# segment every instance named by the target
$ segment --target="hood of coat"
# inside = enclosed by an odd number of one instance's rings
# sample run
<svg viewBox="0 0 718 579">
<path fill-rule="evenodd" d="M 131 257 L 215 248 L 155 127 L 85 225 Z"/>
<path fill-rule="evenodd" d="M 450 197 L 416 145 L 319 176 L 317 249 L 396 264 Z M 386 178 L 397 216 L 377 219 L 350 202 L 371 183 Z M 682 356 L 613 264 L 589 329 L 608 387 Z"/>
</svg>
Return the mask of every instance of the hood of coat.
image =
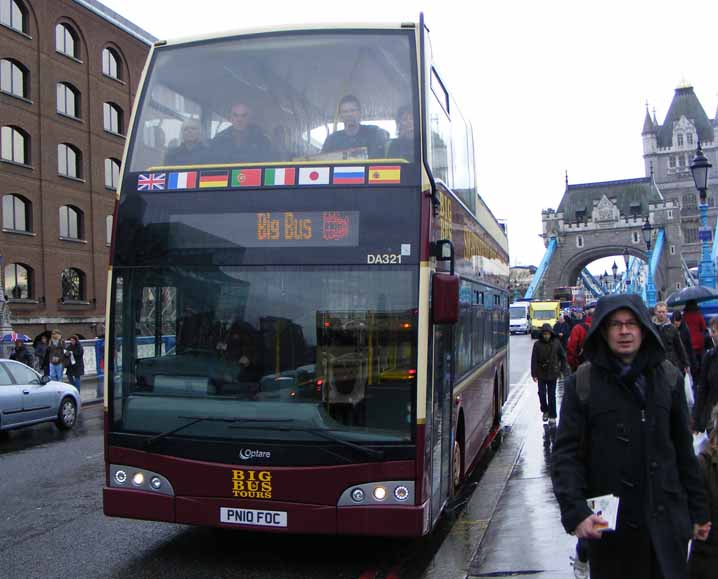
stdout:
<svg viewBox="0 0 718 579">
<path fill-rule="evenodd" d="M 583 349 L 585 358 L 593 363 L 605 368 L 612 368 L 616 366 L 616 359 L 610 350 L 603 334 L 602 328 L 604 323 L 613 312 L 620 309 L 627 309 L 633 312 L 643 329 L 643 340 L 633 365 L 637 371 L 658 366 L 665 358 L 665 350 L 656 326 L 652 323 L 649 312 L 640 296 L 633 294 L 620 294 L 601 297 L 598 301 L 596 311 L 584 342 Z"/>
<path fill-rule="evenodd" d="M 548 342 L 557 337 L 554 333 L 551 325 L 547 323 L 544 323 L 541 328 L 540 331 L 540 339 Z M 548 339 L 549 340 L 544 340 L 544 335 L 545 333 L 549 333 L 550 335 Z"/>
</svg>

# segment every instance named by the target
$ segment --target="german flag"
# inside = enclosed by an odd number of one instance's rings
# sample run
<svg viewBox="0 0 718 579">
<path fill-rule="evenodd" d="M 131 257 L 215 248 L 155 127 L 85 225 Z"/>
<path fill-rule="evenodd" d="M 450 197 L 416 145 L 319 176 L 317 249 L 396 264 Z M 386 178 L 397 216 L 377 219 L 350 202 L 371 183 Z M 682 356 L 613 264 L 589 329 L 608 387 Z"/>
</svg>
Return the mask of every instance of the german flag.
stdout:
<svg viewBox="0 0 718 579">
<path fill-rule="evenodd" d="M 401 166 L 370 166 L 368 172 L 368 184 L 399 184 L 401 181 Z"/>
<path fill-rule="evenodd" d="M 200 173 L 199 184 L 200 189 L 205 188 L 220 188 L 227 187 L 229 182 L 229 172 L 220 170 L 221 171 L 204 171 Z"/>
</svg>

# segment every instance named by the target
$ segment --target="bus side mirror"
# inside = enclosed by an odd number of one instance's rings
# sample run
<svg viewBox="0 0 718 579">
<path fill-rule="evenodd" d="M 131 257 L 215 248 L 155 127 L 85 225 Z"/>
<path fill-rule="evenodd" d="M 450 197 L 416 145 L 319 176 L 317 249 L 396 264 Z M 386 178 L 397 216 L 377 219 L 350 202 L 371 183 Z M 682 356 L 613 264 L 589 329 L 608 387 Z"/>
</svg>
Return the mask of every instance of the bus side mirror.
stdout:
<svg viewBox="0 0 718 579">
<path fill-rule="evenodd" d="M 454 324 L 458 321 L 459 315 L 459 285 L 460 279 L 458 275 L 435 273 L 432 279 L 432 319 L 434 324 Z"/>
</svg>

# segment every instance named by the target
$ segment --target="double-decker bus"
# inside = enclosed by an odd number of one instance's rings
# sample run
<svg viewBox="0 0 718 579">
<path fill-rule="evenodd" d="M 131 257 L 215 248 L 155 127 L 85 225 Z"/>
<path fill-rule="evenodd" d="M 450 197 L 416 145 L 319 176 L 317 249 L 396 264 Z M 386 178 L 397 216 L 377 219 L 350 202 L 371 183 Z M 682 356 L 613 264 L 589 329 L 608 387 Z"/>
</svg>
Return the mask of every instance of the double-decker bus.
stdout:
<svg viewBox="0 0 718 579">
<path fill-rule="evenodd" d="M 506 234 L 476 191 L 472 132 L 436 68 L 423 19 L 398 25 L 284 28 L 156 44 L 150 52 L 132 116 L 116 209 L 108 293 L 108 335 L 105 387 L 106 479 L 103 494 L 104 513 L 111 516 L 276 532 L 418 536 L 428 533 L 498 430 L 502 405 L 508 393 L 508 247 Z"/>
</svg>

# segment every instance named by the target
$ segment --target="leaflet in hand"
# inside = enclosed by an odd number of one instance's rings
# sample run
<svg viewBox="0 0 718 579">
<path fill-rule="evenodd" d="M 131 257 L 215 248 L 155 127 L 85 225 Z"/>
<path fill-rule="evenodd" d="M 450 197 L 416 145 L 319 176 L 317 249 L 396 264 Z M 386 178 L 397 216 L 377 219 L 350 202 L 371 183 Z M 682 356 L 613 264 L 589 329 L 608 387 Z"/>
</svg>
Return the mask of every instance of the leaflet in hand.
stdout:
<svg viewBox="0 0 718 579">
<path fill-rule="evenodd" d="M 619 497 L 612 495 L 604 495 L 588 499 L 587 502 L 589 507 L 594 513 L 602 518 L 607 524 L 598 527 L 600 531 L 614 531 L 616 527 L 617 518 L 619 506 Z"/>
</svg>

